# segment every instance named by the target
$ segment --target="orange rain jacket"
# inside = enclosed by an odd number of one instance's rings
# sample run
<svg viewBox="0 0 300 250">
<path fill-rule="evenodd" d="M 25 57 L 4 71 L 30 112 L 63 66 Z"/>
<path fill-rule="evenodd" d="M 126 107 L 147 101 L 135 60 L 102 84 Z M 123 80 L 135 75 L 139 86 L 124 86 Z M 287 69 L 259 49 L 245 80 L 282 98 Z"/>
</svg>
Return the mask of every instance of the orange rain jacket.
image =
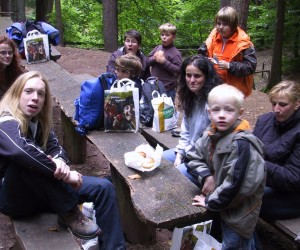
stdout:
<svg viewBox="0 0 300 250">
<path fill-rule="evenodd" d="M 238 27 L 236 32 L 228 39 L 223 50 L 222 51 L 223 41 L 221 35 L 217 32 L 216 28 L 212 30 L 204 45 L 198 50 L 199 53 L 204 54 L 209 57 L 213 57 L 214 53 L 218 58 L 220 60 L 224 60 L 230 62 L 230 66 L 229 70 L 219 70 L 218 65 L 215 65 L 216 70 L 221 77 L 223 81 L 227 83 L 236 87 L 243 92 L 245 96 L 249 96 L 251 94 L 253 85 L 253 75 L 255 71 L 257 63 L 254 46 L 250 40 L 250 38 L 242 29 Z"/>
</svg>

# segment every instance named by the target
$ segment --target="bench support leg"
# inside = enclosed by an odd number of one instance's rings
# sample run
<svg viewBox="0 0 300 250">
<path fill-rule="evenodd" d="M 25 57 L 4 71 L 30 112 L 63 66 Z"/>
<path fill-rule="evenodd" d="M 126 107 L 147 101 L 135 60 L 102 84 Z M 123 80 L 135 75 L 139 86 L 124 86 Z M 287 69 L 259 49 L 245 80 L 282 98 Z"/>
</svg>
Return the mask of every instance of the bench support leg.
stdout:
<svg viewBox="0 0 300 250">
<path fill-rule="evenodd" d="M 122 177 L 115 169 L 111 164 L 111 172 L 112 180 L 116 188 L 117 195 L 120 212 L 123 231 L 125 234 L 126 240 L 133 244 L 143 244 L 155 241 L 156 239 L 156 232 L 155 228 L 149 226 L 139 219 L 137 215 L 131 202 L 130 191 L 127 185 L 122 181 Z"/>
<path fill-rule="evenodd" d="M 65 112 L 61 112 L 61 123 L 63 131 L 63 146 L 66 151 L 68 156 L 70 160 L 73 164 L 79 164 L 84 163 L 86 156 L 86 139 L 75 131 L 74 125 L 70 120 L 64 113 Z"/>
</svg>

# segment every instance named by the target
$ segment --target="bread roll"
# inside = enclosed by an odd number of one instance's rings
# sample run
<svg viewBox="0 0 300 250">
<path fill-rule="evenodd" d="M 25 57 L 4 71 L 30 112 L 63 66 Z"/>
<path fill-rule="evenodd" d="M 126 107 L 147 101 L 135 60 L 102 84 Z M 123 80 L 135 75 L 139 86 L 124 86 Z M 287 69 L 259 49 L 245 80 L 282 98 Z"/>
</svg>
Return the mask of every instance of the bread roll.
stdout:
<svg viewBox="0 0 300 250">
<path fill-rule="evenodd" d="M 143 162 L 142 167 L 148 169 L 152 168 L 154 165 L 154 159 L 150 157 L 147 157 Z"/>
<path fill-rule="evenodd" d="M 138 154 L 145 158 L 146 158 L 146 153 L 144 152 L 137 152 Z"/>
</svg>

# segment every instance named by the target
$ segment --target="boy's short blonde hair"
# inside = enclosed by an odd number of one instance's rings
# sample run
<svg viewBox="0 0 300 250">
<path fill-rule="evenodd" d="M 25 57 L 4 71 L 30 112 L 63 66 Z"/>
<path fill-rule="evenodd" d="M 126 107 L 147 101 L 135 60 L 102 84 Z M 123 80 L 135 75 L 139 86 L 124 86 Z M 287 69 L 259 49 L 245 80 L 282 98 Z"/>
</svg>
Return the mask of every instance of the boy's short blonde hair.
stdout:
<svg viewBox="0 0 300 250">
<path fill-rule="evenodd" d="M 240 90 L 233 86 L 228 84 L 224 83 L 213 88 L 210 92 L 208 96 L 208 104 L 210 107 L 211 100 L 215 97 L 223 98 L 224 97 L 232 97 L 236 102 L 238 108 L 242 108 L 244 104 L 244 101 L 245 97 L 243 93 Z"/>
<path fill-rule="evenodd" d="M 159 28 L 159 30 L 161 33 L 164 32 L 171 33 L 172 35 L 176 35 L 177 31 L 176 26 L 170 23 L 164 23 L 166 24 L 162 24 Z"/>
<path fill-rule="evenodd" d="M 129 77 L 131 78 L 135 78 L 139 76 L 142 70 L 142 64 L 140 59 L 136 56 L 132 54 L 126 54 L 121 56 L 116 59 L 115 64 L 116 68 L 119 68 L 128 71 L 130 75 Z"/>
</svg>

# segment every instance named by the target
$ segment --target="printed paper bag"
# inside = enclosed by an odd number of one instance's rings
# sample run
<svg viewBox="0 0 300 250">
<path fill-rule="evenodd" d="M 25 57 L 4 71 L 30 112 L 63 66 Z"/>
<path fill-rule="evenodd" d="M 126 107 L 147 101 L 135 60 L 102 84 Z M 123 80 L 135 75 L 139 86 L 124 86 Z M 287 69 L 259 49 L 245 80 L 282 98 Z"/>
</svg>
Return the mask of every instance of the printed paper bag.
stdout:
<svg viewBox="0 0 300 250">
<path fill-rule="evenodd" d="M 46 34 L 42 34 L 38 31 L 37 30 L 33 30 L 33 31 L 28 32 L 26 38 L 23 39 L 24 41 L 25 54 L 27 62 L 30 64 L 35 63 L 44 62 L 50 59 L 49 52 L 49 46 L 48 35 Z"/>
<path fill-rule="evenodd" d="M 173 232 L 172 241 L 170 250 L 183 250 L 187 249 L 200 250 L 221 250 L 222 246 L 218 241 L 209 234 L 212 222 L 212 220 L 207 221 L 189 226 L 182 228 L 175 228 Z"/>
<path fill-rule="evenodd" d="M 154 111 L 153 124 L 152 129 L 157 132 L 161 132 L 169 130 L 174 128 L 177 127 L 177 119 L 174 105 L 171 97 L 169 97 L 165 94 L 160 95 L 158 91 L 153 91 L 152 94 L 153 98 L 151 101 L 152 106 Z"/>
<path fill-rule="evenodd" d="M 139 90 L 135 87 L 135 83 L 127 78 L 120 80 L 116 80 L 113 84 L 110 90 L 105 90 L 104 97 L 104 124 L 105 132 L 137 132 L 139 128 Z"/>
</svg>

